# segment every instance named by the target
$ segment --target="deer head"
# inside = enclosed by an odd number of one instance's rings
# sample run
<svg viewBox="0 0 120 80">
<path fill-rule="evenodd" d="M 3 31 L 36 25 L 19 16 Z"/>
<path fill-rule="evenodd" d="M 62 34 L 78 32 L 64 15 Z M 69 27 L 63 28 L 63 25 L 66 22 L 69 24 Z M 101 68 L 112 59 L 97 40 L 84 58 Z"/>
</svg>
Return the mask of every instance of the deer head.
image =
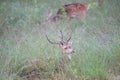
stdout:
<svg viewBox="0 0 120 80">
<path fill-rule="evenodd" d="M 70 60 L 71 58 L 70 54 L 76 53 L 75 52 L 72 48 L 72 42 L 70 42 L 71 38 L 71 35 L 65 42 L 63 38 L 64 38 L 62 31 L 60 31 L 61 35 L 60 39 L 62 39 L 58 42 L 54 42 L 49 39 L 47 35 L 46 36 L 47 39 L 49 43 L 56 45 L 57 45 L 61 48 L 62 52 L 62 53 L 67 55 Z"/>
</svg>

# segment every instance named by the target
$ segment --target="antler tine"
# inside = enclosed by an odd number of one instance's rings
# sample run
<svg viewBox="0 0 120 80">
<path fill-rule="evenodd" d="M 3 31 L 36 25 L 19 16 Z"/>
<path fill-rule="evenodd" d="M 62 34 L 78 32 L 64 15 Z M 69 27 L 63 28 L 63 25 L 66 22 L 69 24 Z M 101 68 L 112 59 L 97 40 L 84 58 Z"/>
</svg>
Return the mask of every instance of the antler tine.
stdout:
<svg viewBox="0 0 120 80">
<path fill-rule="evenodd" d="M 61 41 L 63 42 L 64 41 L 63 38 L 64 37 L 62 31 L 60 29 L 61 37 Z"/>
<path fill-rule="evenodd" d="M 49 43 L 53 44 L 57 44 L 57 45 L 61 43 L 57 42 L 53 42 L 49 39 L 47 35 L 46 36 L 46 37 Z"/>
<path fill-rule="evenodd" d="M 71 32 L 70 36 L 67 41 L 68 42 L 71 40 L 72 32 Z"/>
<path fill-rule="evenodd" d="M 71 39 L 71 36 L 70 36 L 67 41 L 68 43 Z"/>
</svg>

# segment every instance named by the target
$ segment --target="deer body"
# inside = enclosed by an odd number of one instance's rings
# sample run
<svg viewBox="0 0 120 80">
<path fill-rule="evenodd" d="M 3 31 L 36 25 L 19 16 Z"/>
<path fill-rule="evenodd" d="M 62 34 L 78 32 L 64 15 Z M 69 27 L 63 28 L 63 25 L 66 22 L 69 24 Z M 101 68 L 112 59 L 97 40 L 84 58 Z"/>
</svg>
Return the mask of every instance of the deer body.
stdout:
<svg viewBox="0 0 120 80">
<path fill-rule="evenodd" d="M 55 15 L 52 19 L 51 17 L 51 21 L 57 21 L 62 18 L 60 17 L 63 16 L 65 13 L 70 19 L 73 18 L 80 17 L 81 19 L 85 19 L 86 17 L 86 15 L 90 7 L 90 6 L 86 4 L 77 3 L 73 3 L 71 4 L 63 5 L 62 8 L 60 8 L 57 12 L 56 17 Z"/>
<path fill-rule="evenodd" d="M 99 6 L 103 6 L 102 5 L 104 2 L 104 0 L 98 0 Z"/>
</svg>

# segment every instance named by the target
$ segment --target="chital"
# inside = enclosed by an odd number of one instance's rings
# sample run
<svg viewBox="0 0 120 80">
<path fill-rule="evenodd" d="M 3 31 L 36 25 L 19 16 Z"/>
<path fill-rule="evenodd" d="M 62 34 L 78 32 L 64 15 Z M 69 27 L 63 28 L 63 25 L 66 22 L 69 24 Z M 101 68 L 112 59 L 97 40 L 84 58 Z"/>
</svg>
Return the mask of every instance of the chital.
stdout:
<svg viewBox="0 0 120 80">
<path fill-rule="evenodd" d="M 66 14 L 66 17 L 67 15 L 70 19 L 80 17 L 78 18 L 85 19 L 88 11 L 90 7 L 90 5 L 86 4 L 77 3 L 73 3 L 71 4 L 63 5 L 62 8 L 58 9 L 56 16 L 52 17 L 48 16 L 51 18 L 47 19 L 53 22 L 60 20 L 62 17 L 63 16 Z M 52 15 L 52 11 L 48 14 Z"/>
<path fill-rule="evenodd" d="M 49 39 L 47 35 L 46 36 L 47 39 L 49 43 L 57 45 L 61 48 L 63 54 L 67 55 L 68 59 L 71 59 L 71 54 L 75 53 L 75 52 L 72 48 L 72 42 L 70 42 L 71 37 L 68 38 L 67 41 L 65 41 L 63 40 L 64 36 L 63 37 L 62 31 L 60 31 L 61 33 L 61 40 L 58 42 L 54 42 Z"/>
</svg>

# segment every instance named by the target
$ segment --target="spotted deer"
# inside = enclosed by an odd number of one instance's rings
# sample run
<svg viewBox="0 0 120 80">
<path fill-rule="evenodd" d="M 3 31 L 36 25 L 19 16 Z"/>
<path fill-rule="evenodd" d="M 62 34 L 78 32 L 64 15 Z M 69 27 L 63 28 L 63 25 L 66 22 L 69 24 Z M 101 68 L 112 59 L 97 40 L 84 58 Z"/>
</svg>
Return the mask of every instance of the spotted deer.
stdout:
<svg viewBox="0 0 120 80">
<path fill-rule="evenodd" d="M 71 4 L 67 4 L 62 6 L 62 8 L 58 9 L 56 16 L 52 17 L 51 18 L 52 14 L 52 9 L 49 14 L 49 19 L 48 20 L 52 21 L 50 22 L 55 22 L 59 20 L 65 15 L 69 17 L 70 19 L 74 18 L 78 18 L 79 17 L 81 19 L 85 19 L 88 11 L 90 9 L 90 5 L 86 4 L 77 3 L 73 3 Z"/>
<path fill-rule="evenodd" d="M 104 0 L 98 0 L 99 7 L 100 5 L 101 7 L 104 2 Z"/>
<path fill-rule="evenodd" d="M 66 56 L 67 54 L 67 57 L 70 61 L 71 59 L 71 54 L 75 53 L 75 52 L 72 48 L 72 42 L 70 42 L 71 38 L 71 35 L 65 42 L 63 39 L 64 37 L 62 31 L 60 31 L 61 35 L 61 40 L 58 42 L 54 42 L 49 39 L 47 35 L 46 36 L 47 39 L 49 43 L 56 45 L 57 45 L 61 48 L 63 55 L 65 55 Z"/>
</svg>

